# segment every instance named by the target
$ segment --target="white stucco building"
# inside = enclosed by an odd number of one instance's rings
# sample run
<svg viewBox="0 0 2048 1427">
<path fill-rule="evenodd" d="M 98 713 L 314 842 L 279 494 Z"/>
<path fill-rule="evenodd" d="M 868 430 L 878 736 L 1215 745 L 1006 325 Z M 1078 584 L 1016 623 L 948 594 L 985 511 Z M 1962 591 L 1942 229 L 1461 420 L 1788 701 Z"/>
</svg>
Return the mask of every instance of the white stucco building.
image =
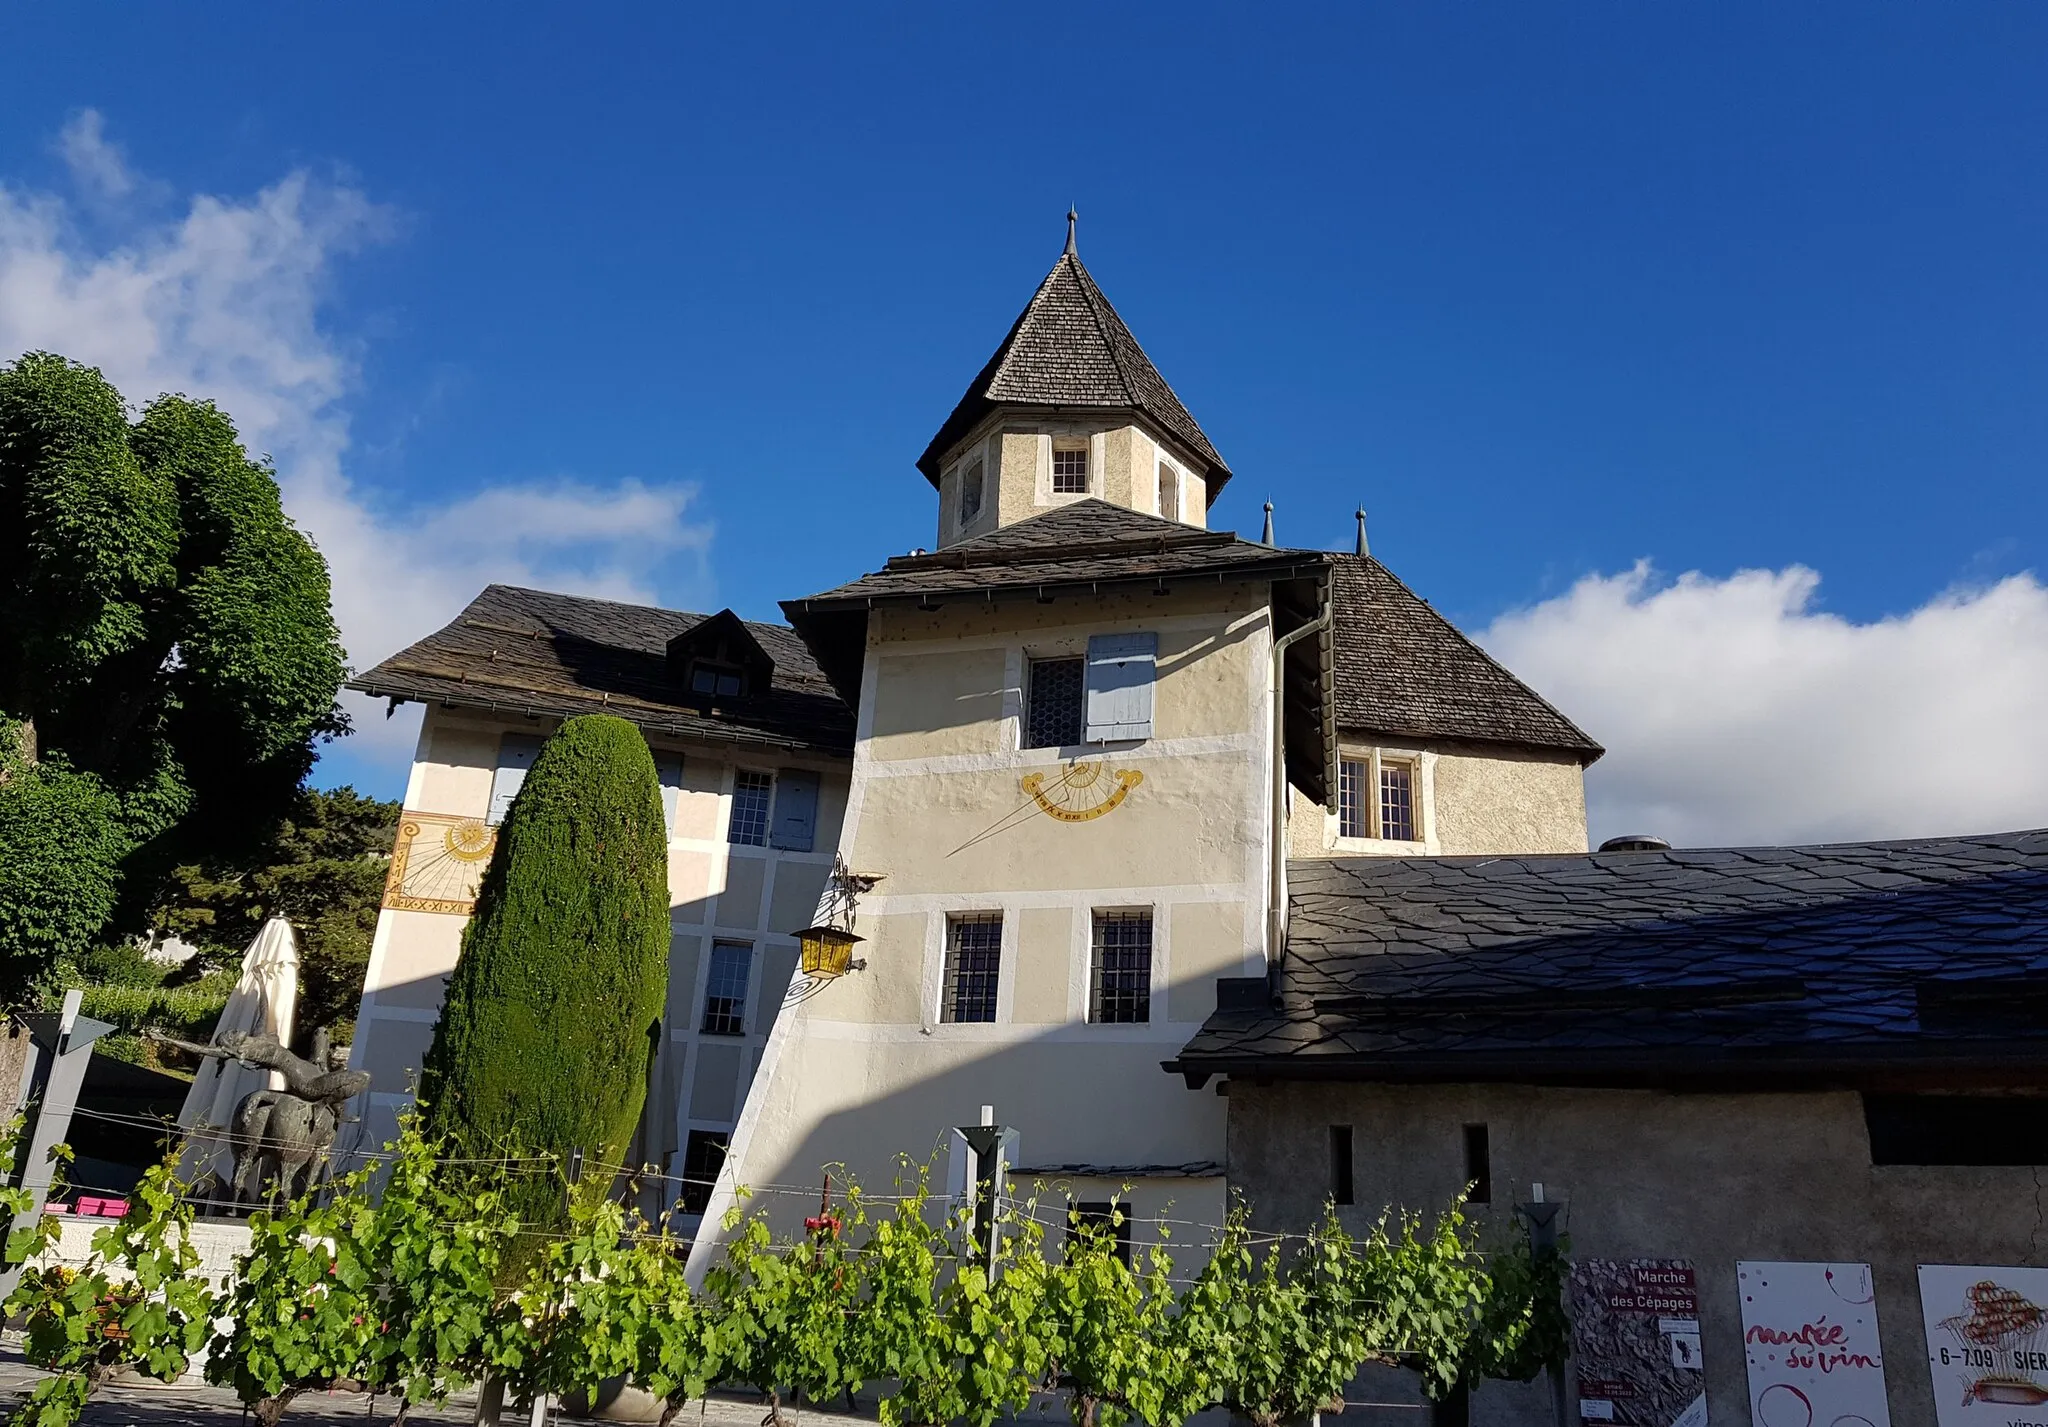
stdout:
<svg viewBox="0 0 2048 1427">
<path fill-rule="evenodd" d="M 828 1162 L 886 1186 L 899 1154 L 926 1157 L 985 1103 L 1021 1134 L 1022 1164 L 1090 1203 L 1127 1184 L 1140 1215 L 1172 1203 L 1199 1220 L 1222 1209 L 1225 1105 L 1162 1070 L 1216 1008 L 1217 983 L 1260 976 L 1284 946 L 1285 865 L 1289 856 L 1585 851 L 1582 769 L 1601 749 L 1365 554 L 1294 550 L 1207 529 L 1208 510 L 1232 473 L 1081 265 L 1070 244 L 916 464 L 937 493 L 937 545 L 833 590 L 784 603 L 787 627 L 491 587 L 445 629 L 369 671 L 353 687 L 428 706 L 362 1008 L 354 1062 L 374 1073 L 369 1137 L 389 1129 L 425 1052 L 482 862 L 535 743 L 564 716 L 604 710 L 638 723 L 658 756 L 670 818 L 674 944 L 669 1007 L 636 1157 L 671 1174 L 664 1204 L 692 1228 L 740 1185 L 812 1186 Z M 813 921 L 835 859 L 859 878 L 856 967 L 832 980 L 797 977 L 795 932 Z"/>
</svg>

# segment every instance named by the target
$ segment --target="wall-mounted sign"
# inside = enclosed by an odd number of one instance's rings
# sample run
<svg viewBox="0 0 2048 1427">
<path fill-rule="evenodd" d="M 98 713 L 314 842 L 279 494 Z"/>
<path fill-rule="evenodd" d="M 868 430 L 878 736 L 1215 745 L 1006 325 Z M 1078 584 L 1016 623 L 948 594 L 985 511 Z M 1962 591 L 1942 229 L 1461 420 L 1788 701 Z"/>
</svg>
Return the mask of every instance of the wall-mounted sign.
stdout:
<svg viewBox="0 0 2048 1427">
<path fill-rule="evenodd" d="M 2048 1268 L 1921 1265 L 1919 1269 L 1920 1289 L 1938 1423 L 1947 1427 L 2048 1427 Z"/>
<path fill-rule="evenodd" d="M 1741 1262 L 1738 1273 L 1753 1427 L 1890 1427 L 1871 1271 L 1867 1264 L 1788 1262 Z"/>
<path fill-rule="evenodd" d="M 1572 1348 L 1578 1371 L 1580 1416 L 1586 1422 L 1624 1427 L 1708 1427 L 1697 1305 L 1697 1283 L 1690 1260 L 1585 1260 L 1572 1265 L 1568 1297 L 1572 1320 Z"/>
</svg>

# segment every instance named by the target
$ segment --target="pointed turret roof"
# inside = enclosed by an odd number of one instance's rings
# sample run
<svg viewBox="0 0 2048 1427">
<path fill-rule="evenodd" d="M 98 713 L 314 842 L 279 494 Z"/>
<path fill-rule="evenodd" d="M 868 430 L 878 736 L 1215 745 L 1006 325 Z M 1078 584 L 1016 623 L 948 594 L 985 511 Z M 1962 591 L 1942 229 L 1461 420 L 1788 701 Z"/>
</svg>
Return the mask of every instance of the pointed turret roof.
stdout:
<svg viewBox="0 0 2048 1427">
<path fill-rule="evenodd" d="M 918 467 L 936 487 L 942 458 L 997 406 L 1127 409 L 1141 415 L 1208 467 L 1202 473 L 1210 500 L 1232 475 L 1210 441 L 1155 367 L 1078 258 L 1070 228 L 1068 246 L 998 347 L 919 458 Z"/>
</svg>

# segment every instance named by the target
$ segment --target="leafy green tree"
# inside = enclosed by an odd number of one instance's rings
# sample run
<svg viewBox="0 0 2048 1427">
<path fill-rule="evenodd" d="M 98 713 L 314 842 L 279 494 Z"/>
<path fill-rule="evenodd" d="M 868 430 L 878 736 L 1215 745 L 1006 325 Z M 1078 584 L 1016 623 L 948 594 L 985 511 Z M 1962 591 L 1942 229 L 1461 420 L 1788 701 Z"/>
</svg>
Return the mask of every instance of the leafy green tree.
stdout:
<svg viewBox="0 0 2048 1427">
<path fill-rule="evenodd" d="M 1116 1231 L 1129 1211 L 1113 1204 L 1109 1224 L 1084 1221 L 1072 1210 L 1065 1253 L 1055 1261 L 1035 1252 L 1011 1268 L 1011 1276 L 1037 1277 L 1035 1331 L 1052 1376 L 1067 1388 L 1070 1412 L 1077 1427 L 1112 1427 L 1133 1417 L 1163 1427 L 1173 1427 L 1209 1402 L 1205 1368 L 1174 1350 L 1172 1259 L 1160 1242 L 1148 1246 L 1134 1269 L 1120 1256 Z"/>
<path fill-rule="evenodd" d="M 199 947 L 202 955 L 216 965 L 235 966 L 250 940 L 270 916 L 285 916 L 299 935 L 301 996 L 295 1019 L 302 1042 L 319 1026 L 331 1027 L 345 1043 L 360 997 L 400 810 L 399 803 L 374 799 L 346 787 L 332 791 L 303 788 L 263 842 L 172 868 L 149 914 L 150 928 Z"/>
<path fill-rule="evenodd" d="M 720 1369 L 710 1341 L 709 1318 L 693 1295 L 684 1275 L 685 1246 L 666 1232 L 652 1234 L 618 1202 L 580 1200 L 572 1206 L 569 1232 L 555 1240 L 503 1314 L 506 1329 L 492 1365 L 516 1399 L 581 1392 L 593 1401 L 604 1382 L 625 1377 L 662 1401 L 661 1425 L 666 1427 L 689 1401 L 701 1397 Z"/>
<path fill-rule="evenodd" d="M 70 1427 L 100 1385 L 127 1366 L 167 1380 L 181 1376 L 206 1340 L 214 1312 L 215 1290 L 199 1273 L 200 1257 L 191 1243 L 192 1210 L 181 1198 L 173 1160 L 149 1169 L 131 1196 L 124 1218 L 93 1233 L 88 1261 L 76 1270 L 54 1265 L 26 1274 L 5 1305 L 7 1312 L 24 1314 L 24 1352 L 29 1362 L 47 1373 L 10 1421 L 17 1427 Z M 46 1215 L 23 1246 L 30 1257 L 47 1251 L 59 1234 L 56 1218 Z"/>
<path fill-rule="evenodd" d="M 501 1189 L 488 1184 L 457 1184 L 439 1170 L 436 1150 L 410 1118 L 392 1145 L 387 1179 L 380 1194 L 368 1169 L 342 1180 L 325 1195 L 304 1196 L 275 1215 L 260 1210 L 250 1215 L 251 1247 L 238 1263 L 220 1310 L 229 1324 L 212 1341 L 207 1370 L 209 1381 L 233 1388 L 265 1427 L 274 1427 L 296 1396 L 347 1381 L 400 1398 L 400 1421 L 413 1407 L 444 1401 L 450 1392 L 479 1376 L 492 1357 L 501 1328 L 496 1280 L 518 1230 Z"/>
<path fill-rule="evenodd" d="M 422 1079 L 433 1133 L 459 1158 L 500 1156 L 515 1139 L 531 1150 L 567 1158 L 581 1150 L 597 1166 L 615 1166 L 635 1129 L 644 1099 L 647 1064 L 666 996 L 669 919 L 666 834 L 653 759 L 639 731 L 621 719 L 600 715 L 571 719 L 544 744 L 507 816 L 464 939 Z M 567 1210 L 559 1182 L 531 1176 L 513 1188 L 515 1206 L 530 1228 L 560 1225 Z M 600 1198 L 609 1186 L 608 1173 L 585 1176 L 585 1191 Z"/>
<path fill-rule="evenodd" d="M 728 1216 L 729 1236 L 724 1257 L 705 1280 L 712 1306 L 709 1340 L 728 1379 L 750 1385 L 764 1395 L 770 1427 L 783 1427 L 781 1389 L 791 1388 L 817 1403 L 864 1385 L 852 1312 L 860 1266 L 851 1249 L 848 1232 L 866 1227 L 865 1205 L 855 1185 L 842 1211 L 813 1220 L 804 1240 L 776 1244 L 762 1216 L 741 1217 L 737 1208 Z"/>
<path fill-rule="evenodd" d="M 1368 1328 L 1377 1306 L 1361 1298 L 1360 1263 L 1356 1248 L 1327 1205 L 1324 1220 L 1299 1244 L 1277 1240 L 1256 1247 L 1245 1209 L 1234 1206 L 1208 1265 L 1183 1297 L 1173 1334 L 1188 1361 L 1205 1365 L 1217 1401 L 1261 1427 L 1272 1427 L 1340 1409 L 1345 1389 L 1368 1357 Z"/>
<path fill-rule="evenodd" d="M 55 955 L 138 922 L 163 870 L 202 851 L 262 836 L 312 766 L 314 741 L 346 729 L 334 699 L 345 665 L 329 606 L 329 574 L 318 552 L 284 515 L 273 472 L 245 453 L 229 417 L 207 401 L 160 396 L 132 424 L 121 396 L 97 370 L 33 352 L 0 369 L 0 829 L 0 996 L 18 1000 Z"/>
</svg>

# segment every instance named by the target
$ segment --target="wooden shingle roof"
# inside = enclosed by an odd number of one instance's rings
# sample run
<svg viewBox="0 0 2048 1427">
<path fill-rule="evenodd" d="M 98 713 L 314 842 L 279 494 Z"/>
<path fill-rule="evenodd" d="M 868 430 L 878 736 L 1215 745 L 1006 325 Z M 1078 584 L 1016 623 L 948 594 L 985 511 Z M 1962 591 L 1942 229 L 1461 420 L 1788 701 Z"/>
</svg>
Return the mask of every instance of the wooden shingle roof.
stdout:
<svg viewBox="0 0 2048 1427">
<path fill-rule="evenodd" d="M 1203 463 L 1208 500 L 1212 501 L 1232 474 L 1215 448 L 1148 357 L 1080 261 L 1071 243 L 919 458 L 917 466 L 936 487 L 945 455 L 998 406 L 1070 410 L 1127 410 L 1143 416 Z"/>
<path fill-rule="evenodd" d="M 1603 754 L 1603 747 L 1473 642 L 1370 555 L 1334 555 L 1332 594 L 1336 617 L 1337 720 L 1342 731 L 1402 738 L 1468 740 L 1567 751 L 1588 765 Z"/>
<path fill-rule="evenodd" d="M 853 740 L 853 718 L 794 631 L 781 625 L 744 621 L 744 629 L 774 664 L 768 686 L 742 696 L 714 699 L 690 695 L 667 650 L 671 640 L 717 617 L 493 584 L 476 597 L 453 622 L 349 681 L 348 687 L 369 695 L 558 718 L 600 712 L 621 716 L 648 731 L 708 740 L 850 756 Z"/>
</svg>

